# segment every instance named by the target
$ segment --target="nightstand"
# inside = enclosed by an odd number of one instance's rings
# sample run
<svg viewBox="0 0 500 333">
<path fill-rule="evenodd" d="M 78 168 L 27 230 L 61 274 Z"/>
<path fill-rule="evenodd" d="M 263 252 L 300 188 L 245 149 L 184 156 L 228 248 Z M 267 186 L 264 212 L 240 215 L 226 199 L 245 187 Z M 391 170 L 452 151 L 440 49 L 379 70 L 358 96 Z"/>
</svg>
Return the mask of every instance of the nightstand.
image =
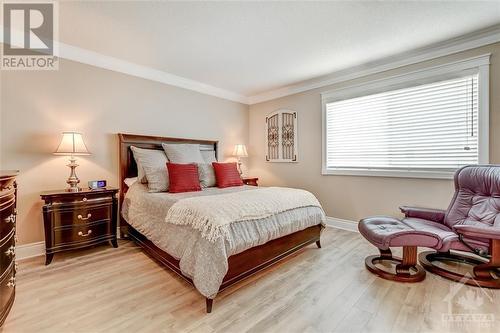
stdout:
<svg viewBox="0 0 500 333">
<path fill-rule="evenodd" d="M 46 265 L 51 263 L 54 253 L 69 250 L 77 249 L 96 245 L 105 242 L 110 242 L 113 247 L 117 248 L 117 219 L 118 201 L 116 197 L 119 189 L 108 188 L 96 190 L 84 190 L 77 192 L 68 192 L 63 190 L 42 192 L 41 197 L 45 202 L 43 209 L 46 251 Z"/>
<path fill-rule="evenodd" d="M 258 179 L 260 178 L 254 177 L 242 177 L 242 180 L 245 185 L 258 186 Z"/>
</svg>

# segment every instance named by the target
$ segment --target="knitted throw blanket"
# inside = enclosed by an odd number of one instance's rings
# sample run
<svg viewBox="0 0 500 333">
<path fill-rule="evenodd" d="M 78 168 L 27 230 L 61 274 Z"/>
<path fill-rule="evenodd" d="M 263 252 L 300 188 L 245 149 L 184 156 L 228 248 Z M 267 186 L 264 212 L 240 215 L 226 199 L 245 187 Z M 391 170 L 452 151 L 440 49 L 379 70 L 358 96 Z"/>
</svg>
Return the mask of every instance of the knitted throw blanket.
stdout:
<svg viewBox="0 0 500 333">
<path fill-rule="evenodd" d="M 314 206 L 321 208 L 320 204 L 314 195 L 307 191 L 298 189 L 275 187 L 269 187 L 225 194 L 185 198 L 177 201 L 169 210 L 165 219 L 167 223 L 182 225 L 188 225 L 200 231 L 202 236 L 212 242 L 222 237 L 229 240 L 229 228 L 232 223 L 269 217 L 276 214 L 297 208 Z"/>
</svg>

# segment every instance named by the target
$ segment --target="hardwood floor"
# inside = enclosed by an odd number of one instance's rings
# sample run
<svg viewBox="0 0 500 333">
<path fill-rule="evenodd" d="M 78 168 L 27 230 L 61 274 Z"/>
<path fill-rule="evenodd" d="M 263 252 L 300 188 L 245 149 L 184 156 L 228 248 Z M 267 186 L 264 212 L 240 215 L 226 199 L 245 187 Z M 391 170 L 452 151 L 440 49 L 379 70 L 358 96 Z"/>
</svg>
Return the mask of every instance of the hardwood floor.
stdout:
<svg viewBox="0 0 500 333">
<path fill-rule="evenodd" d="M 193 289 L 174 274 L 160 267 L 131 242 L 121 241 L 117 250 L 106 246 L 84 251 L 57 254 L 50 266 L 44 266 L 44 257 L 27 260 L 19 264 L 16 301 L 2 332 L 187 332 L 455 332 L 500 332 L 500 292 L 459 285 L 428 273 L 426 278 L 422 283 L 408 284 L 386 281 L 371 274 L 364 268 L 364 257 L 377 251 L 357 233 L 327 228 L 322 235 L 322 250 L 312 244 L 297 254 L 229 289 L 216 297 L 212 314 L 205 314 L 205 300 Z M 461 324 L 447 324 L 445 320 L 449 311 L 454 314 L 470 314 L 469 320 L 480 318 L 483 323 L 467 321 Z M 489 325 L 483 318 L 493 318 Z M 456 290 L 457 294 L 452 297 L 447 297 Z"/>
</svg>

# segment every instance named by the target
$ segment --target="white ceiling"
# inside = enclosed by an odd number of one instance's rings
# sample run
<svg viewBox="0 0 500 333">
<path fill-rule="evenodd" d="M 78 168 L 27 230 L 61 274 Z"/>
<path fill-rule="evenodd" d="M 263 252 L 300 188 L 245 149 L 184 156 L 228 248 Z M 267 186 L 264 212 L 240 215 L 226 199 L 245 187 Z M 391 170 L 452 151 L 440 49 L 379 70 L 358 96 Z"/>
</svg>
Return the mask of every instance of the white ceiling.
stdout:
<svg viewBox="0 0 500 333">
<path fill-rule="evenodd" d="M 500 22 L 500 1 L 385 2 L 140 2 L 60 2 L 59 39 L 65 43 L 204 83 L 246 96 L 250 96 L 376 60 L 462 35 Z"/>
</svg>

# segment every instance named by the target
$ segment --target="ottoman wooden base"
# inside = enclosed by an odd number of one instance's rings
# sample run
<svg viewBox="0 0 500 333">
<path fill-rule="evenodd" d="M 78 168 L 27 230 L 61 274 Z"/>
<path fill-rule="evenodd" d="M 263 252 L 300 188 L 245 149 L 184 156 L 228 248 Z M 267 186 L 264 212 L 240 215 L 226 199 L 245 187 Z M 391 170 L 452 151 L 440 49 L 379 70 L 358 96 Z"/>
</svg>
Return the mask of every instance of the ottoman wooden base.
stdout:
<svg viewBox="0 0 500 333">
<path fill-rule="evenodd" d="M 500 289 L 500 260 L 497 258 L 492 258 L 489 260 L 476 257 L 464 253 L 459 254 L 451 253 L 442 253 L 434 251 L 421 252 L 419 256 L 419 261 L 426 270 L 430 272 L 451 280 L 473 286 L 478 286 L 486 288 Z M 449 261 L 465 265 L 469 265 L 473 267 L 473 274 L 463 274 L 441 266 L 439 263 L 445 262 Z"/>
<path fill-rule="evenodd" d="M 403 258 L 393 257 L 390 249 L 384 250 L 380 250 L 380 255 L 376 255 L 368 256 L 365 260 L 365 267 L 371 272 L 387 280 L 402 282 L 420 282 L 425 278 L 426 272 L 421 266 L 417 264 L 417 247 L 413 246 L 403 247 Z M 382 269 L 376 266 L 377 263 L 385 262 L 389 262 L 396 263 L 396 274 Z"/>
</svg>

